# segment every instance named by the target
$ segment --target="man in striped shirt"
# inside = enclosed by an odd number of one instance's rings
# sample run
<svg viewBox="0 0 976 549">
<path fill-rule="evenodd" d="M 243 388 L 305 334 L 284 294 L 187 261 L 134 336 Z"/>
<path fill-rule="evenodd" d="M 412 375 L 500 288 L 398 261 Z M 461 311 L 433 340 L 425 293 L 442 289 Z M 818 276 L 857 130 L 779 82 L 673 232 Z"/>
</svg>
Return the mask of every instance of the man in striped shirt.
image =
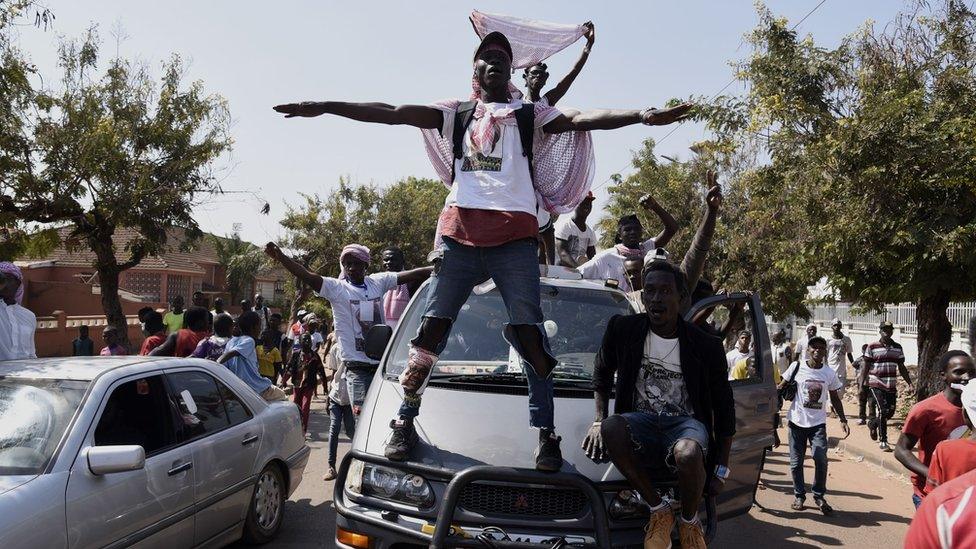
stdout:
<svg viewBox="0 0 976 549">
<path fill-rule="evenodd" d="M 887 430 L 887 421 L 894 416 L 897 393 L 897 378 L 900 373 L 910 388 L 912 384 L 906 365 L 902 346 L 892 339 L 894 328 L 890 321 L 882 321 L 879 327 L 880 339 L 868 345 L 864 352 L 864 365 L 859 373 L 860 379 L 859 386 L 866 382 L 871 397 L 877 405 L 878 417 L 868 422 L 871 439 L 879 441 L 879 447 L 886 452 L 893 451 L 888 443 Z"/>
</svg>

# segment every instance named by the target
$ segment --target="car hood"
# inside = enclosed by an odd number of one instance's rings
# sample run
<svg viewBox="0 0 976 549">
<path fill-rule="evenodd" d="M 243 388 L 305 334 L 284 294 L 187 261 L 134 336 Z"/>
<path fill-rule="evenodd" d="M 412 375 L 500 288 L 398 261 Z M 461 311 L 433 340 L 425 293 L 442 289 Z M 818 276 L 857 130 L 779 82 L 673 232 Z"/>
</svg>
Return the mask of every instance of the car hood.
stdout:
<svg viewBox="0 0 976 549">
<path fill-rule="evenodd" d="M 3 476 L 0 476 L 0 495 L 5 493 L 31 481 L 38 476 L 36 475 L 7 475 Z"/>
<path fill-rule="evenodd" d="M 478 386 L 465 385 L 462 390 L 440 387 L 428 387 L 424 392 L 421 412 L 415 423 L 420 440 L 410 460 L 457 471 L 475 465 L 505 466 L 531 469 L 535 467 L 534 453 L 538 444 L 538 430 L 529 426 L 528 396 L 481 392 Z M 619 480 L 623 478 L 612 464 L 596 464 L 582 453 L 581 443 L 594 418 L 594 404 L 591 394 L 587 391 L 584 398 L 555 398 L 555 417 L 556 431 L 562 438 L 561 448 L 565 462 L 561 471 L 578 473 L 594 481 Z M 397 413 L 403 396 L 399 384 L 383 378 L 377 378 L 376 382 L 381 384 L 369 409 L 370 421 L 368 430 L 356 437 L 354 447 L 381 457 L 390 432 L 389 422 Z"/>
</svg>

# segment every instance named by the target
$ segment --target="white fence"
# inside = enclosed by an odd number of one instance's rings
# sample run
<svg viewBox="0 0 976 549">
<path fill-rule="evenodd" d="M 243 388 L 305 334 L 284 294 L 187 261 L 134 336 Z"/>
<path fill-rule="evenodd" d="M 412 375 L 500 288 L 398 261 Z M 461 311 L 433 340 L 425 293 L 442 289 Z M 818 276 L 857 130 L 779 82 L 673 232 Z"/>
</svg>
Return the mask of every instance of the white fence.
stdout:
<svg viewBox="0 0 976 549">
<path fill-rule="evenodd" d="M 894 338 L 903 346 L 907 363 L 916 364 L 918 355 L 917 342 L 917 320 L 916 305 L 908 303 L 887 306 L 879 313 L 872 311 L 868 313 L 851 314 L 852 305 L 848 303 L 821 304 L 811 309 L 812 317 L 810 321 L 818 325 L 820 333 L 824 335 L 829 334 L 831 321 L 837 317 L 844 325 L 844 330 L 852 339 L 857 354 L 862 344 L 874 341 L 878 338 L 878 325 L 885 320 L 892 322 L 895 328 Z M 952 326 L 952 337 L 949 349 L 970 350 L 967 330 L 971 318 L 976 317 L 976 302 L 950 303 L 947 315 Z M 796 320 L 793 333 L 794 339 L 801 337 L 804 324 L 803 320 Z"/>
</svg>

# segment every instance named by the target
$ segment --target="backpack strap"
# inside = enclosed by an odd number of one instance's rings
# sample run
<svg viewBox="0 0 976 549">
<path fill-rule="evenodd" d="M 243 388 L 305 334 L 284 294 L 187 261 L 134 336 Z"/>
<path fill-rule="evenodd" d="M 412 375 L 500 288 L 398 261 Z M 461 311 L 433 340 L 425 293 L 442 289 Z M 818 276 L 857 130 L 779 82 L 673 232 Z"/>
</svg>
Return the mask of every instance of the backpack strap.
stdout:
<svg viewBox="0 0 976 549">
<path fill-rule="evenodd" d="M 529 164 L 530 176 L 534 182 L 533 154 L 534 134 L 535 129 L 534 124 L 534 104 L 526 102 L 515 113 L 517 125 L 519 131 L 523 154 L 526 158 Z"/>
<path fill-rule="evenodd" d="M 451 180 L 453 184 L 455 177 L 455 160 L 461 159 L 463 155 L 463 141 L 467 128 L 470 124 L 473 118 L 476 105 L 476 101 L 465 101 L 458 104 L 455 115 L 452 137 L 452 145 L 453 159 L 451 165 L 452 171 Z"/>
</svg>

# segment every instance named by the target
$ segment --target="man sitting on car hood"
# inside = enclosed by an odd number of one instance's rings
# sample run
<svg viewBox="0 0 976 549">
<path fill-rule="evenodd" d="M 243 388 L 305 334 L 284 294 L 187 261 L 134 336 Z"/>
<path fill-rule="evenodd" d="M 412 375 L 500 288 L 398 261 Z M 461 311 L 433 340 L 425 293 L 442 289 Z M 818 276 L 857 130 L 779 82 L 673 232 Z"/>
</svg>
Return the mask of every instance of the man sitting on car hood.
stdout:
<svg viewBox="0 0 976 549">
<path fill-rule="evenodd" d="M 727 378 L 726 362 L 722 342 L 681 317 L 679 309 L 687 287 L 681 270 L 666 260 L 654 260 L 644 270 L 642 298 L 646 313 L 611 317 L 595 364 L 594 378 L 596 417 L 582 444 L 587 455 L 595 461 L 610 459 L 652 508 L 644 544 L 645 548 L 671 548 L 670 534 L 675 520 L 669 505 L 664 502 L 651 480 L 646 466 L 663 463 L 678 477 L 681 504 L 680 538 L 682 548 L 705 548 L 704 535 L 697 513 L 707 479 L 710 493 L 718 493 L 729 475 L 728 462 L 735 425 L 733 394 Z M 608 403 L 616 372 L 614 415 L 608 416 Z"/>
</svg>

